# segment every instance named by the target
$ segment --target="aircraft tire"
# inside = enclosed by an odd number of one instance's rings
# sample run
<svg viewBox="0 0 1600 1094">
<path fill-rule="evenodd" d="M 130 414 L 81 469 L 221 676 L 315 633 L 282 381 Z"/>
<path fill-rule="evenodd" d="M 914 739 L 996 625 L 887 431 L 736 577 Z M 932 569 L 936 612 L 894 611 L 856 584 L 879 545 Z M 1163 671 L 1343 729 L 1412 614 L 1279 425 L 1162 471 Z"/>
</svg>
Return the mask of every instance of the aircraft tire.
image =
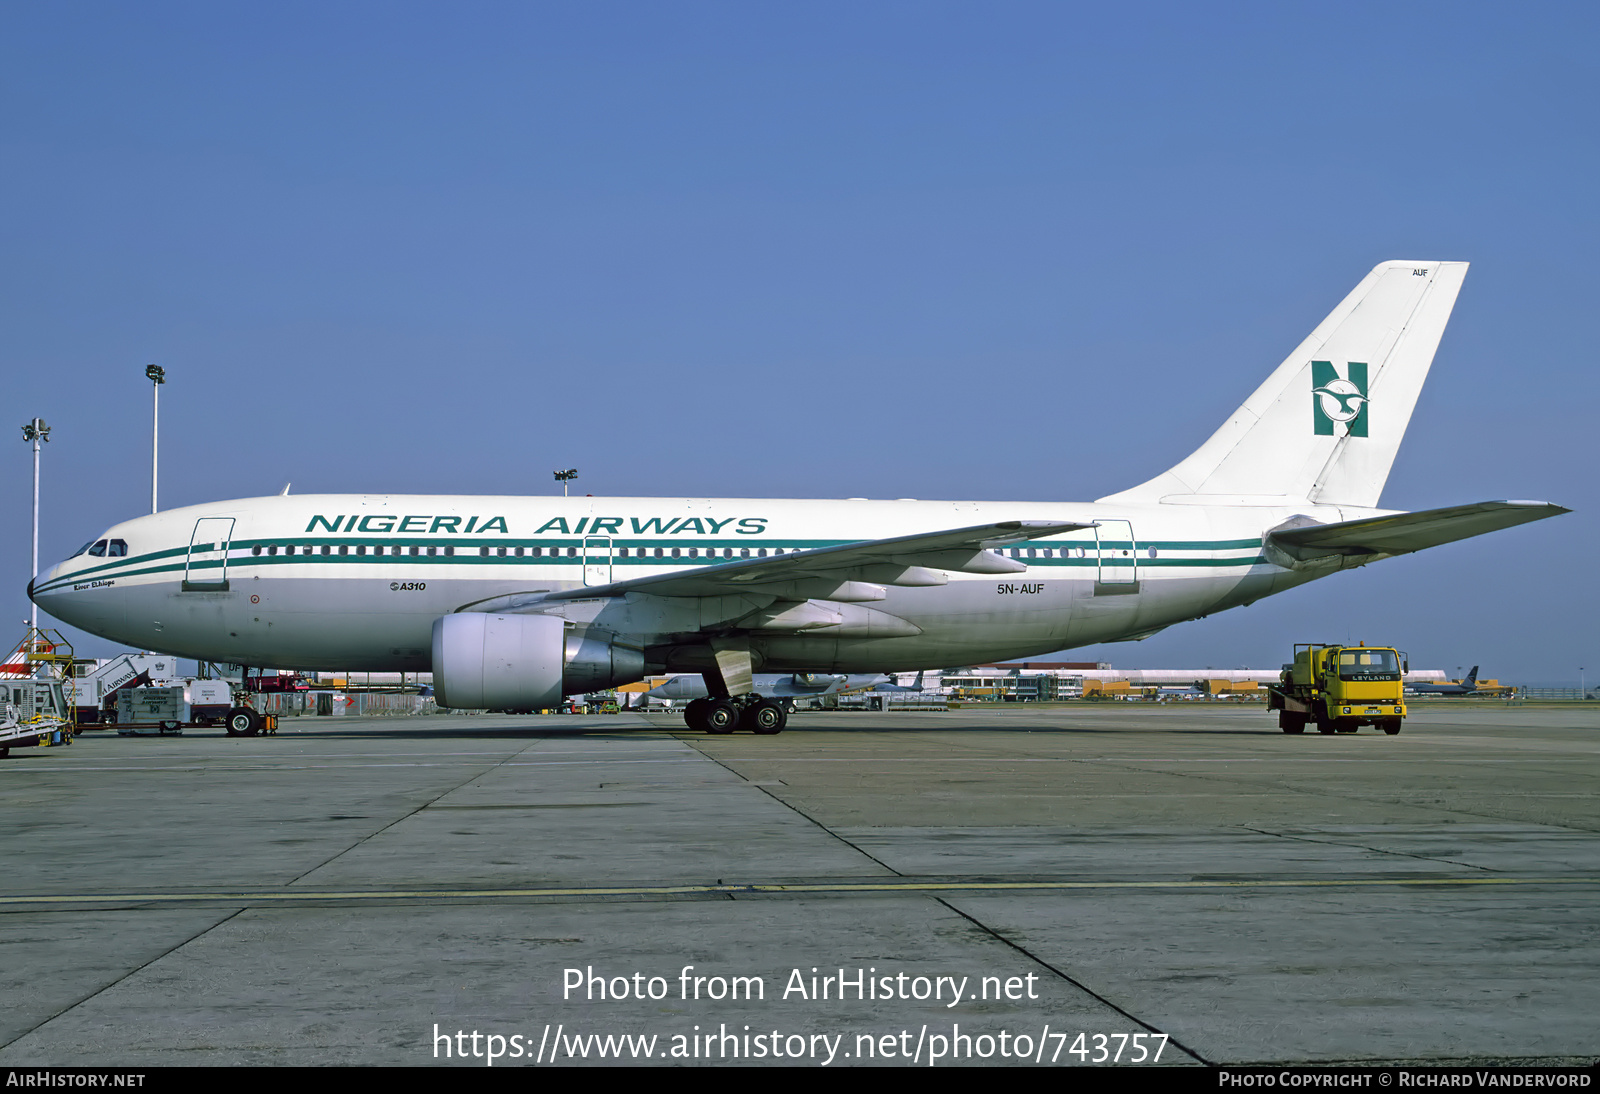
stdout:
<svg viewBox="0 0 1600 1094">
<path fill-rule="evenodd" d="M 781 705 L 768 699 L 763 699 L 746 708 L 741 717 L 741 727 L 749 729 L 757 735 L 774 735 L 780 733 L 786 725 L 786 714 Z"/>
<path fill-rule="evenodd" d="M 738 708 L 727 699 L 708 699 L 702 721 L 706 733 L 716 735 L 731 734 L 739 723 L 740 717 Z"/>
<path fill-rule="evenodd" d="M 250 707 L 235 707 L 230 712 L 226 725 L 226 733 L 230 736 L 256 736 L 260 731 L 262 723 L 260 715 Z"/>
<path fill-rule="evenodd" d="M 704 720 L 704 711 L 710 700 L 703 698 L 697 698 L 688 703 L 684 711 L 684 719 L 687 726 L 691 731 L 702 732 L 706 731 Z"/>
</svg>

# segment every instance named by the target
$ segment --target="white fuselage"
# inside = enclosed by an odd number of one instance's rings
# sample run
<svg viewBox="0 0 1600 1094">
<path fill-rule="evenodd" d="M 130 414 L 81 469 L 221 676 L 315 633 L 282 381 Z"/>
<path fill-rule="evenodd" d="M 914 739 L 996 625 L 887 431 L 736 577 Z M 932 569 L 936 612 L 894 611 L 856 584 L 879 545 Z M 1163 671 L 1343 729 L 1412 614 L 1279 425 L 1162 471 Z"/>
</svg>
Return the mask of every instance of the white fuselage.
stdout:
<svg viewBox="0 0 1600 1094">
<path fill-rule="evenodd" d="M 1000 552 L 1026 566 L 1026 572 L 996 576 L 951 572 L 945 585 L 888 588 L 871 607 L 912 625 L 882 636 L 867 628 L 751 634 L 755 667 L 774 672 L 887 672 L 1006 659 L 1130 637 L 1264 597 L 1331 571 L 1281 568 L 1263 554 L 1263 533 L 1296 514 L 1329 523 L 1373 515 L 1379 510 L 1328 506 L 787 500 L 368 495 L 307 495 L 249 499 L 176 509 L 118 524 L 100 538 L 127 544 L 123 557 L 80 553 L 37 576 L 31 595 L 50 615 L 87 631 L 131 646 L 206 660 L 303 669 L 429 670 L 433 621 L 471 606 L 758 557 L 1009 520 L 1095 523 L 1097 527 L 1017 544 Z M 752 610 L 741 598 L 629 595 L 566 600 L 559 612 L 579 635 L 592 628 L 630 635 L 645 649 L 647 671 L 697 671 L 706 662 L 691 637 Z"/>
</svg>

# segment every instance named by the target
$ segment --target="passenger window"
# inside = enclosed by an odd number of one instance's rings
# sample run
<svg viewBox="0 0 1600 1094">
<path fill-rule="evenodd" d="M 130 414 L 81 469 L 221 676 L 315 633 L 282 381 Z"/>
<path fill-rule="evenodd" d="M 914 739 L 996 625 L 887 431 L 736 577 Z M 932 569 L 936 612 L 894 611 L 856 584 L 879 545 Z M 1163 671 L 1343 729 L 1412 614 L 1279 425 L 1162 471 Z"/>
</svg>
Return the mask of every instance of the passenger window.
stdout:
<svg viewBox="0 0 1600 1094">
<path fill-rule="evenodd" d="M 504 547 L 497 548 L 497 553 L 498 557 L 506 557 L 507 553 L 507 549 Z"/>
<path fill-rule="evenodd" d="M 409 549 L 409 554 L 414 557 L 419 555 L 419 547 L 415 546 L 411 546 Z"/>
<path fill-rule="evenodd" d="M 628 556 L 628 548 L 624 547 L 619 549 L 618 556 L 624 558 Z"/>
<path fill-rule="evenodd" d="M 343 556 L 348 555 L 349 549 L 347 545 L 340 545 L 338 549 L 339 555 Z"/>
<path fill-rule="evenodd" d="M 323 545 L 321 548 L 321 554 L 325 556 L 329 555 L 331 551 L 330 545 Z"/>
<path fill-rule="evenodd" d="M 698 547 L 691 547 L 688 552 L 689 558 L 698 558 Z"/>
<path fill-rule="evenodd" d="M 107 544 L 107 540 L 99 540 L 90 548 L 88 553 L 92 556 L 97 557 L 102 557 L 106 554 Z"/>
<path fill-rule="evenodd" d="M 454 553 L 454 549 L 453 545 L 444 547 L 444 554 L 449 557 L 453 557 Z"/>
<path fill-rule="evenodd" d="M 251 549 L 253 556 L 260 556 L 264 549 L 259 545 L 254 545 Z"/>
<path fill-rule="evenodd" d="M 268 545 L 266 553 L 270 556 L 275 556 L 277 553 L 277 545 Z"/>
<path fill-rule="evenodd" d="M 366 552 L 365 545 L 358 545 L 356 548 L 356 554 L 359 556 L 364 556 Z"/>
<path fill-rule="evenodd" d="M 429 546 L 427 549 L 427 556 L 435 556 L 437 552 L 437 547 L 433 546 Z"/>
<path fill-rule="evenodd" d="M 577 547 L 567 547 L 567 553 L 568 557 L 576 557 L 577 553 Z"/>
<path fill-rule="evenodd" d="M 674 546 L 671 550 L 671 557 L 675 559 L 680 557 L 680 548 Z"/>
<path fill-rule="evenodd" d="M 538 547 L 533 547 L 531 550 L 531 555 L 534 557 L 542 557 L 542 548 Z"/>
<path fill-rule="evenodd" d="M 664 550 L 660 547 L 656 547 L 654 550 L 654 557 L 659 558 L 664 557 Z"/>
<path fill-rule="evenodd" d="M 524 556 L 524 548 L 520 546 L 515 549 L 515 556 L 520 558 Z"/>
<path fill-rule="evenodd" d="M 490 553 L 490 549 L 486 546 L 482 546 L 484 547 L 480 547 L 480 557 L 487 557 Z"/>
</svg>

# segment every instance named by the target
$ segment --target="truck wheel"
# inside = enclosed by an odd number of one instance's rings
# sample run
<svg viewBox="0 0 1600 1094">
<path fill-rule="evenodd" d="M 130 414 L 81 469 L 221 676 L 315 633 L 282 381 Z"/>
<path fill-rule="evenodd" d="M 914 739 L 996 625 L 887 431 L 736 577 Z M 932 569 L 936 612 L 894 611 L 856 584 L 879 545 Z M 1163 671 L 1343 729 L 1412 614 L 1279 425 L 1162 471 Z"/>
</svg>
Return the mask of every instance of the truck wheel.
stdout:
<svg viewBox="0 0 1600 1094">
<path fill-rule="evenodd" d="M 1385 733 L 1389 735 L 1396 735 L 1400 733 L 1402 725 L 1402 719 L 1398 718 L 1383 719 L 1380 726 Z"/>
<path fill-rule="evenodd" d="M 1287 711 L 1280 711 L 1279 719 L 1281 731 L 1287 734 L 1303 734 L 1305 729 L 1306 721 L 1305 715 Z"/>
</svg>

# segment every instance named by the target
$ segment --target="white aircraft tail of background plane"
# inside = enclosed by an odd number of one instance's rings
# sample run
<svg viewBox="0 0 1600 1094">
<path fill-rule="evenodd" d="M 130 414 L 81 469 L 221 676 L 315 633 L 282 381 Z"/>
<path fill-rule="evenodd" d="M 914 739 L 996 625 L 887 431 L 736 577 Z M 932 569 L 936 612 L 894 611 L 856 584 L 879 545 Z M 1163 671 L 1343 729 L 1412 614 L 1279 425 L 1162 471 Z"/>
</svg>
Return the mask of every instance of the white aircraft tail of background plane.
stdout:
<svg viewBox="0 0 1600 1094">
<path fill-rule="evenodd" d="M 784 709 L 757 690 L 755 673 L 878 673 L 1003 660 L 1141 636 L 1368 562 L 1567 512 L 1547 502 L 1491 501 L 1405 514 L 1375 508 L 1466 271 L 1466 263 L 1401 260 L 1377 266 L 1201 447 L 1167 473 L 1095 502 L 960 502 L 346 495 L 284 495 L 187 507 L 120 523 L 30 584 L 30 595 L 46 612 L 87 631 L 141 648 L 212 661 L 306 669 L 432 671 L 442 706 L 522 710 L 556 707 L 562 697 L 674 672 L 702 672 L 711 695 L 690 705 L 688 723 L 712 732 L 781 730 Z M 241 711 L 233 725 L 249 733 L 253 713 Z"/>
</svg>

